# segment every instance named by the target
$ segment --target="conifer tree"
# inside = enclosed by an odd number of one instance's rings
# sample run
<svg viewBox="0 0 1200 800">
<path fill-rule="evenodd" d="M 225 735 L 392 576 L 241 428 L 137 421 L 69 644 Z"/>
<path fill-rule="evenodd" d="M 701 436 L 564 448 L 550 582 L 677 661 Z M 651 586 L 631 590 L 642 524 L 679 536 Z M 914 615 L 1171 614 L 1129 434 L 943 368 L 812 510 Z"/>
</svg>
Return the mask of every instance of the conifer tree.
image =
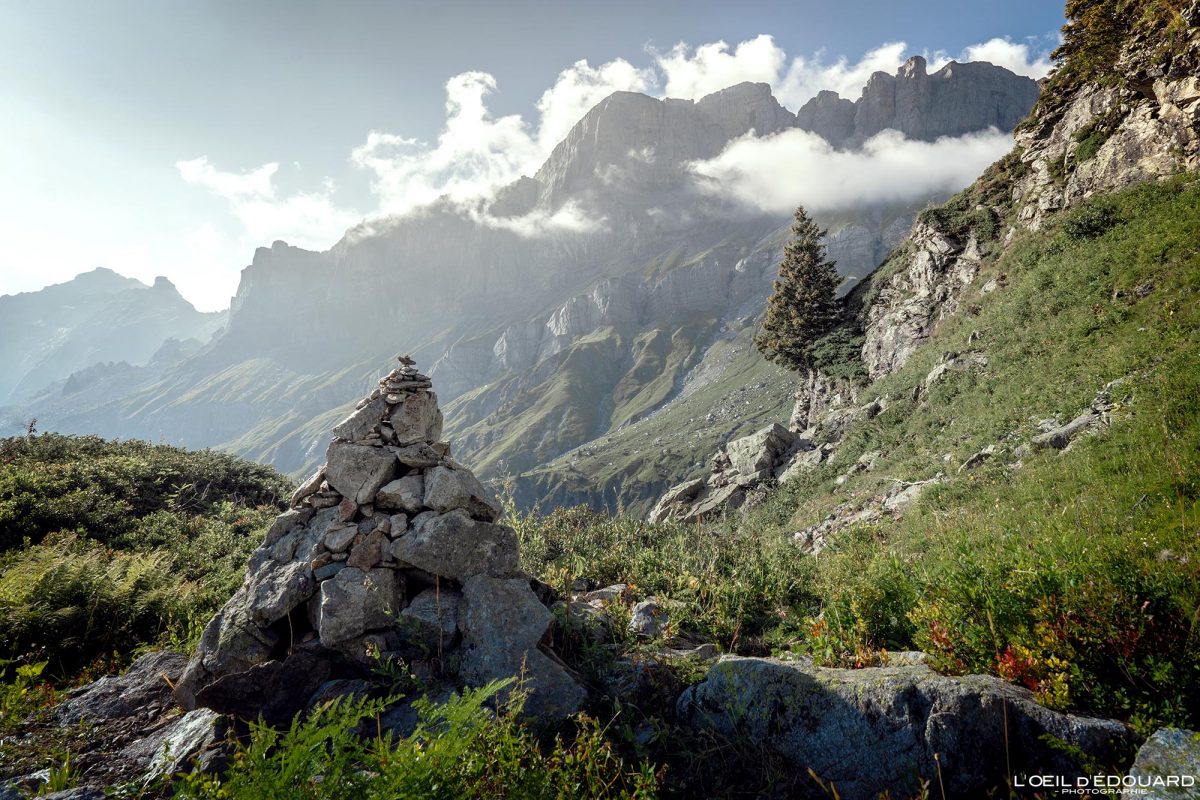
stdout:
<svg viewBox="0 0 1200 800">
<path fill-rule="evenodd" d="M 808 369 L 813 365 L 813 346 L 818 338 L 831 329 L 838 320 L 839 312 L 836 289 L 840 281 L 835 263 L 826 259 L 826 252 L 821 240 L 825 233 L 809 217 L 802 206 L 795 211 L 791 239 L 786 245 L 773 293 L 768 301 L 765 321 L 755 340 L 755 345 L 766 358 L 794 370 Z"/>
</svg>

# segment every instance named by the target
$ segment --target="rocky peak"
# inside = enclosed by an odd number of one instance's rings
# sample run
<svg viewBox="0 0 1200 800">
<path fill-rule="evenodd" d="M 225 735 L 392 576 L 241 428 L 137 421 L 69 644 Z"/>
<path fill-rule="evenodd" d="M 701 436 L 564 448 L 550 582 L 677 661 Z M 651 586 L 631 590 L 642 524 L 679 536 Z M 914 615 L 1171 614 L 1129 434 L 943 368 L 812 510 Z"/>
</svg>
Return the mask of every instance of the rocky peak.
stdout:
<svg viewBox="0 0 1200 800">
<path fill-rule="evenodd" d="M 797 112 L 797 126 L 818 134 L 837 147 L 853 147 L 886 129 L 897 130 L 909 138 L 932 140 L 942 136 L 956 136 L 993 127 L 1009 132 L 1028 113 L 1038 98 L 1039 88 L 1035 81 L 984 61 L 965 64 L 951 62 L 932 74 L 927 73 L 927 61 L 922 56 L 913 56 L 893 75 L 882 72 L 874 72 L 855 103 L 841 98 L 834 92 L 820 92 Z"/>
<path fill-rule="evenodd" d="M 558 720 L 579 709 L 585 691 L 562 663 L 539 647 L 553 617 L 520 567 L 516 533 L 501 523 L 495 501 L 468 469 L 451 458 L 449 444 L 441 441 L 442 415 L 428 377 L 417 371 L 411 358 L 400 356 L 400 362 L 332 433 L 325 464 L 295 492 L 290 509 L 278 517 L 250 559 L 244 584 L 210 622 L 174 693 L 185 708 L 207 707 L 220 713 L 284 724 L 308 704 L 330 680 L 363 680 L 381 659 L 400 658 L 439 690 L 482 685 L 497 679 L 523 677 L 530 693 L 525 712 L 542 721 Z"/>
<path fill-rule="evenodd" d="M 903 79 L 911 79 L 925 77 L 927 73 L 927 63 L 925 58 L 918 55 L 914 55 L 907 60 L 901 67 L 897 73 L 897 77 Z"/>
<path fill-rule="evenodd" d="M 535 177 L 542 187 L 541 202 L 549 208 L 557 208 L 568 199 L 587 191 L 606 191 L 614 184 L 619 184 L 623 192 L 656 191 L 674 187 L 686 178 L 686 163 L 716 156 L 730 140 L 753 131 L 762 136 L 795 126 L 795 116 L 777 103 L 768 85 L 761 83 L 742 83 L 706 96 L 697 101 L 670 98 L 661 100 L 633 92 L 615 92 L 588 112 L 556 147 Z"/>
</svg>

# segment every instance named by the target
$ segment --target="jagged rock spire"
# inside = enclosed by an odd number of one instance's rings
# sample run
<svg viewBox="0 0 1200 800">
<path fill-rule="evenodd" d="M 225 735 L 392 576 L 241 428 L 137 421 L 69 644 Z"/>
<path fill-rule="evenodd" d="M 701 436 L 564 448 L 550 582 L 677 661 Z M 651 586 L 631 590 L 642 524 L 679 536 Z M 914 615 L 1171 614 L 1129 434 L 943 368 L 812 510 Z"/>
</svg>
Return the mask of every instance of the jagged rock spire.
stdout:
<svg viewBox="0 0 1200 800">
<path fill-rule="evenodd" d="M 399 363 L 334 431 L 324 465 L 294 493 L 290 509 L 277 518 L 250 559 L 244 583 L 208 625 L 187 670 L 176 686 L 176 697 L 185 708 L 208 707 L 221 712 L 282 723 L 304 707 L 326 680 L 367 675 L 375 658 L 398 657 L 432 682 L 445 686 L 479 685 L 495 679 L 522 676 L 531 692 L 525 710 L 536 719 L 553 720 L 576 711 L 585 692 L 558 659 L 538 648 L 552 618 L 520 569 L 517 536 L 510 527 L 496 523 L 499 512 L 491 496 L 470 471 L 450 458 L 450 444 L 441 441 L 442 415 L 429 378 L 417 371 L 410 356 L 400 355 Z"/>
</svg>

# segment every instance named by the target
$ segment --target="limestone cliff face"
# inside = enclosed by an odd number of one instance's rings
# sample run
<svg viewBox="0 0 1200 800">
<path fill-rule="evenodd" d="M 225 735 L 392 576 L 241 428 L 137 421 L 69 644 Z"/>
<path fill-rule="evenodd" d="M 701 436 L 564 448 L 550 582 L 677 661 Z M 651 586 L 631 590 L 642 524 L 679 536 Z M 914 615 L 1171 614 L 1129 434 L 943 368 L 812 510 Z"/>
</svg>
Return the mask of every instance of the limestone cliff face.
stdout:
<svg viewBox="0 0 1200 800">
<path fill-rule="evenodd" d="M 893 76 L 883 72 L 874 73 L 856 102 L 841 98 L 836 92 L 823 91 L 797 111 L 797 126 L 816 132 L 838 147 L 858 144 L 886 129 L 898 130 L 913 139 L 932 140 L 942 136 L 956 136 L 993 127 L 1005 131 L 1012 130 L 1025 116 L 1040 94 L 1036 82 L 1001 67 L 981 62 L 964 63 L 951 62 L 932 74 L 928 74 L 925 58 L 914 56 Z"/>
<path fill-rule="evenodd" d="M 989 210 L 1000 225 L 1008 226 L 1008 239 L 1017 229 L 1037 229 L 1049 215 L 1074 207 L 1091 196 L 1200 167 L 1200 35 L 1200 3 L 1189 9 L 1190 39 L 1167 64 L 1155 63 L 1155 43 L 1138 34 L 1128 40 L 1114 69 L 1129 78 L 1122 81 L 1090 82 L 1064 89 L 1051 88 L 1017 132 L 1014 152 L 986 177 L 996 185 L 986 188 L 983 181 L 963 196 L 966 203 L 997 202 Z M 981 255 L 977 230 L 970 225 L 947 232 L 946 225 L 929 221 L 916 224 L 898 269 L 876 278 L 877 298 L 860 313 L 866 338 L 862 357 L 872 380 L 902 367 L 911 352 L 929 337 L 939 319 L 956 311 L 960 292 L 975 278 Z M 964 204 L 959 213 L 972 212 Z"/>
<path fill-rule="evenodd" d="M 662 100 L 631 92 L 616 92 L 589 111 L 554 150 L 536 175 L 542 204 L 554 210 L 582 192 L 608 193 L 597 188 L 596 179 L 625 195 L 678 189 L 689 180 L 687 162 L 715 157 L 730 140 L 753 131 L 762 137 L 796 125 L 795 116 L 777 103 L 768 85 L 760 83 L 741 83 L 695 101 L 669 98 Z"/>
</svg>

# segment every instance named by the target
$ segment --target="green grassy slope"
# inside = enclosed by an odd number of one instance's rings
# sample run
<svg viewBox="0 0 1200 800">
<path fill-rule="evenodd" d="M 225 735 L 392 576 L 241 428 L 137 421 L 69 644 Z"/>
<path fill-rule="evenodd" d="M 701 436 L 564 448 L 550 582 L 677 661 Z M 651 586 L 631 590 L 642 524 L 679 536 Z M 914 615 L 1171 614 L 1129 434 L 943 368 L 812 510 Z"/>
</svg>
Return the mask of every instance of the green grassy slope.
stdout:
<svg viewBox="0 0 1200 800">
<path fill-rule="evenodd" d="M 885 398 L 886 411 L 856 427 L 831 463 L 778 491 L 746 520 L 726 524 L 724 532 L 559 512 L 547 519 L 521 521 L 529 570 L 563 583 L 582 577 L 591 585 L 625 581 L 665 599 L 681 627 L 743 652 L 804 651 L 825 662 L 862 665 L 880 661 L 886 650 L 924 648 L 945 671 L 989 671 L 1032 687 L 1046 704 L 1131 720 L 1145 732 L 1163 722 L 1195 726 L 1200 716 L 1200 358 L 1200 181 L 1180 179 L 1091 201 L 1041 232 L 1023 234 L 998 258 L 985 263 L 962 314 L 946 319 L 933 339 L 900 370 L 866 390 Z M 789 546 L 789 533 L 819 521 L 835 505 L 875 496 L 898 480 L 915 480 L 946 472 L 946 481 L 923 495 L 900 519 L 844 530 L 814 559 Z M 1064 422 L 1083 410 L 1106 383 L 1120 378 L 1111 427 L 1059 451 L 1014 455 L 1018 446 L 1040 432 L 1035 422 L 1053 416 Z M 945 350 L 985 352 L 989 366 L 973 372 L 953 372 L 918 401 L 912 394 Z M 865 452 L 881 452 L 875 467 L 840 484 L 833 480 Z M 999 453 L 977 470 L 958 471 L 966 457 L 993 443 Z M 987 295 L 977 289 L 1002 275 L 1001 288 Z"/>
<path fill-rule="evenodd" d="M 597 439 L 514 479 L 513 489 L 522 508 L 549 508 L 586 502 L 642 517 L 667 487 L 708 470 L 707 459 L 723 441 L 750 433 L 790 415 L 796 376 L 765 361 L 752 347 L 750 328 L 730 332 L 710 347 L 680 395 L 658 410 L 631 423 L 617 426 Z M 676 369 L 659 377 L 647 387 L 665 397 L 671 382 L 681 379 L 681 370 Z M 675 334 L 671 354 L 680 353 Z"/>
</svg>

